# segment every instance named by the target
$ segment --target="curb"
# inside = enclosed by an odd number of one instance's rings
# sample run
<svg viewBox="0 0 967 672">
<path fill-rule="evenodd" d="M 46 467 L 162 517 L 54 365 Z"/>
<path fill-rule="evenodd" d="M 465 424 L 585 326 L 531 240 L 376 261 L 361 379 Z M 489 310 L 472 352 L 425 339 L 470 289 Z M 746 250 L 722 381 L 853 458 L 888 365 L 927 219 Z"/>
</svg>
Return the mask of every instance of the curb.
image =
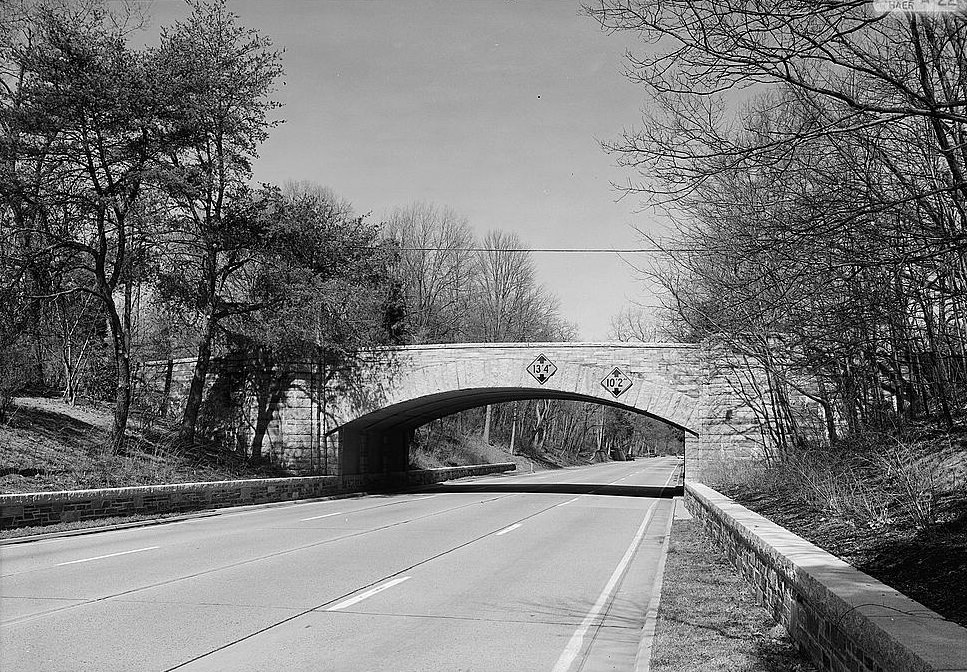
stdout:
<svg viewBox="0 0 967 672">
<path fill-rule="evenodd" d="M 209 509 L 191 513 L 175 514 L 161 518 L 153 518 L 131 522 L 80 528 L 73 530 L 68 530 L 0 539 L 0 547 L 17 544 L 41 541 L 65 537 L 79 536 L 96 533 L 167 524 L 200 518 L 214 517 L 224 514 L 250 510 L 274 508 L 295 504 L 362 497 L 374 493 L 366 492 L 356 492 L 295 500 Z"/>
<path fill-rule="evenodd" d="M 227 513 L 280 507 L 294 504 L 345 499 L 368 496 L 375 493 L 364 491 L 293 500 L 207 509 L 195 512 L 178 514 L 162 517 L 109 525 L 94 525 L 82 528 L 0 539 L 0 547 L 46 540 L 159 525 L 215 516 Z M 452 480 L 523 476 L 534 472 L 520 472 L 515 470 L 485 475 L 460 477 Z M 410 486 L 389 492 L 400 493 L 420 490 L 427 486 Z M 384 490 L 379 494 L 387 494 Z"/>
</svg>

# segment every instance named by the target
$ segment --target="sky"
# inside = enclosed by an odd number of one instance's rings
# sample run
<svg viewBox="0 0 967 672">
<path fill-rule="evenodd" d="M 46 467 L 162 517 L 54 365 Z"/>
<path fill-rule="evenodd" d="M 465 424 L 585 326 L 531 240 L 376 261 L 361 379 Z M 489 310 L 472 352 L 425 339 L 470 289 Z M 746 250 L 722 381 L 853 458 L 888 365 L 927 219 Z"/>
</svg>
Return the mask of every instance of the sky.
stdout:
<svg viewBox="0 0 967 672">
<path fill-rule="evenodd" d="M 280 123 L 261 149 L 254 176 L 257 181 L 309 180 L 327 186 L 352 202 L 356 210 L 383 219 L 393 208 L 420 201 L 451 207 L 466 218 L 479 237 L 492 228 L 516 232 L 530 248 L 636 248 L 645 243 L 636 229 L 659 235 L 664 222 L 635 197 L 622 198 L 613 185 L 636 177 L 599 146 L 639 122 L 644 101 L 642 91 L 622 75 L 624 51 L 636 45 L 629 35 L 608 35 L 581 12 L 578 0 L 231 0 L 229 6 L 247 27 L 256 28 L 283 50 L 284 76 L 277 92 Z M 581 340 L 606 340 L 612 316 L 632 302 L 655 305 L 656 299 L 618 255 L 534 253 L 540 279 L 560 300 L 563 317 L 577 325 Z M 145 4 L 154 29 L 188 15 L 183 0 L 154 0 Z M 648 263 L 643 255 L 624 255 L 634 265 Z"/>
</svg>

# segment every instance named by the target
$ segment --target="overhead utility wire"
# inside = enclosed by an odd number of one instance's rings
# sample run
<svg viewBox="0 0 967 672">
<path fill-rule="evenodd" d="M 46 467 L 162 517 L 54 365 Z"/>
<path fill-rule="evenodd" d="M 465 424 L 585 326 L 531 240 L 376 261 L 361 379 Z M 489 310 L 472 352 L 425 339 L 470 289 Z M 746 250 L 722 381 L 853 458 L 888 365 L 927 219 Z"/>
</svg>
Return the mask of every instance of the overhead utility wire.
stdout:
<svg viewBox="0 0 967 672">
<path fill-rule="evenodd" d="M 617 254 L 632 253 L 657 253 L 680 252 L 696 252 L 701 250 L 690 248 L 494 248 L 472 247 L 413 247 L 408 246 L 399 248 L 402 251 L 454 251 L 459 250 L 473 252 L 527 252 L 550 253 L 613 253 Z"/>
</svg>

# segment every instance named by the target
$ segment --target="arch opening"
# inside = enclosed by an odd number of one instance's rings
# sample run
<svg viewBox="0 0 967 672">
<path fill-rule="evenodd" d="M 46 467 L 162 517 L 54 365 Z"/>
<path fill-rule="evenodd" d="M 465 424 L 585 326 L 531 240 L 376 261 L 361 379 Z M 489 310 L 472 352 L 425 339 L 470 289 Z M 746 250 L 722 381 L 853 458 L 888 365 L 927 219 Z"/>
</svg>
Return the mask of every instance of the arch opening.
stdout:
<svg viewBox="0 0 967 672">
<path fill-rule="evenodd" d="M 630 404 L 597 396 L 561 390 L 512 387 L 483 387 L 460 389 L 416 397 L 372 411 L 330 430 L 329 434 L 337 433 L 339 440 L 340 465 L 344 474 L 403 471 L 408 468 L 409 449 L 416 429 L 430 422 L 468 409 L 494 404 L 537 399 L 551 399 L 587 403 L 615 408 L 647 417 L 683 431 L 686 436 L 698 437 L 694 430 L 674 421 Z"/>
<path fill-rule="evenodd" d="M 378 409 L 330 430 L 329 434 L 343 430 L 354 431 L 377 432 L 394 429 L 409 430 L 454 413 L 485 405 L 537 399 L 554 399 L 595 404 L 612 407 L 643 415 L 680 429 L 695 437 L 699 436 L 696 431 L 667 418 L 616 400 L 561 390 L 507 387 L 488 387 L 463 389 L 422 396 Z"/>
</svg>

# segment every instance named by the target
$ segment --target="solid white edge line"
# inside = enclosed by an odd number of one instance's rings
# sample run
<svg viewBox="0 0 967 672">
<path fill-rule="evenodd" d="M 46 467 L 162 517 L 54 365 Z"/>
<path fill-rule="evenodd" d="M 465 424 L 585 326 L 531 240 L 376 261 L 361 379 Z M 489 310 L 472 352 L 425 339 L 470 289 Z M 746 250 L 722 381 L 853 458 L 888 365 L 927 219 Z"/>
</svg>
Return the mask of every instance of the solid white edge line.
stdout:
<svg viewBox="0 0 967 672">
<path fill-rule="evenodd" d="M 356 604 L 385 590 L 406 581 L 412 577 L 406 576 L 402 576 L 379 585 L 368 590 L 358 595 L 340 602 L 333 606 L 326 609 L 327 612 L 337 611 Z"/>
<path fill-rule="evenodd" d="M 671 530 L 675 517 L 675 508 L 673 507 L 668 519 L 665 530 L 665 535 L 661 545 L 659 561 L 657 567 L 650 600 L 647 608 L 645 622 L 636 656 L 634 672 L 650 672 L 650 664 L 656 627 L 664 574 L 671 534 Z M 673 499 L 676 508 L 678 503 Z"/>
<path fill-rule="evenodd" d="M 583 647 L 583 642 L 588 630 L 608 601 L 612 592 L 623 575 L 644 535 L 658 505 L 662 500 L 656 499 L 649 508 L 631 543 L 609 579 L 597 600 L 572 636 L 551 672 L 567 672 Z M 676 472 L 672 471 L 663 487 L 667 487 Z"/>
<path fill-rule="evenodd" d="M 55 564 L 58 567 L 68 565 L 76 564 L 125 555 L 145 551 L 157 549 L 160 546 L 151 546 L 153 547 L 148 547 L 104 555 L 88 558 L 65 562 Z"/>
<path fill-rule="evenodd" d="M 494 532 L 494 536 L 500 536 L 510 532 L 522 526 L 522 523 L 515 523 L 495 533 Z"/>
<path fill-rule="evenodd" d="M 554 667 L 552 672 L 567 672 L 583 647 L 583 640 L 591 626 L 607 603 L 612 592 L 623 575 L 644 535 L 647 528 L 651 521 L 659 500 L 656 500 L 649 508 L 632 541 L 594 604 L 572 636 Z"/>
</svg>

